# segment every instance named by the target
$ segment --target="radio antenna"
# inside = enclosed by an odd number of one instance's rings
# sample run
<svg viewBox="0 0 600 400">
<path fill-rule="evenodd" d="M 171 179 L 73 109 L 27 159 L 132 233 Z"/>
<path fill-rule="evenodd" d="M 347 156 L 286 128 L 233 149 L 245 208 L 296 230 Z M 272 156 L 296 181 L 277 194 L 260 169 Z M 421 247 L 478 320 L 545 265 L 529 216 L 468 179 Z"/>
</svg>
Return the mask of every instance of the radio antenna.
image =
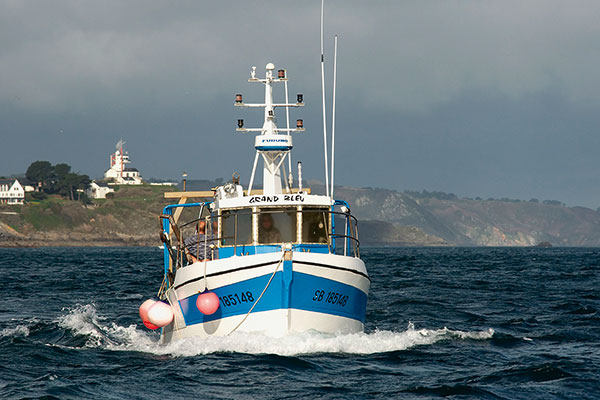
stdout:
<svg viewBox="0 0 600 400">
<path fill-rule="evenodd" d="M 335 139 L 336 101 L 336 92 L 337 70 L 337 55 L 338 37 L 336 34 L 334 37 L 334 52 L 333 69 L 334 67 L 333 76 L 333 85 L 332 118 L 332 132 L 331 155 L 331 187 L 330 194 L 333 199 L 334 187 L 334 171 L 335 149 Z"/>
<path fill-rule="evenodd" d="M 329 198 L 330 195 L 329 190 L 329 182 L 327 140 L 326 125 L 326 114 L 325 91 L 325 83 L 324 60 L 324 45 L 323 41 L 324 21 L 324 0 L 322 0 L 321 9 L 321 19 L 320 34 L 321 54 L 320 58 L 321 64 L 321 75 L 322 97 L 323 126 L 324 157 L 325 171 L 325 182 L 326 194 Z"/>
</svg>

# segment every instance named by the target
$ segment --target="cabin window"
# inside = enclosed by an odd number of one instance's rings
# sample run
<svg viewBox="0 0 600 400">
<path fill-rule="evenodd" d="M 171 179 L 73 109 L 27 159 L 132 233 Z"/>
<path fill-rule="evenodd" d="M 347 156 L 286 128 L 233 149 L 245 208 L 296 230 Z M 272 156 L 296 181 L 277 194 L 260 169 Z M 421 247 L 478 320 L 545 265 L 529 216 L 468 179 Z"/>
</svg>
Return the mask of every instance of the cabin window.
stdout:
<svg viewBox="0 0 600 400">
<path fill-rule="evenodd" d="M 313 243 L 326 244 L 328 243 L 329 219 L 327 212 L 327 210 L 315 208 L 303 208 L 302 213 L 302 239 L 303 243 Z"/>
<path fill-rule="evenodd" d="M 285 243 L 296 242 L 297 216 L 297 211 L 294 209 L 290 210 L 273 208 L 261 209 L 258 220 L 258 242 L 261 244 Z"/>
<path fill-rule="evenodd" d="M 251 244 L 252 242 L 252 215 L 250 210 L 229 210 L 221 212 L 221 229 L 222 245 L 227 246 Z M 237 241 L 235 240 L 236 228 L 236 217 L 237 219 Z"/>
</svg>

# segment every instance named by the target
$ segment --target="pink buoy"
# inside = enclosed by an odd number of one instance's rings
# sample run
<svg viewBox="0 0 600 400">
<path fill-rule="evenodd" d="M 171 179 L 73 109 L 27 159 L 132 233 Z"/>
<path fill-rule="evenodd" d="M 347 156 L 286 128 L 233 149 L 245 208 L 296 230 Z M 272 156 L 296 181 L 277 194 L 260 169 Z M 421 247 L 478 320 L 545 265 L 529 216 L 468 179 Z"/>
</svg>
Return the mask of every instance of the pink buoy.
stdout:
<svg viewBox="0 0 600 400">
<path fill-rule="evenodd" d="M 174 317 L 173 312 L 170 305 L 160 301 L 150 307 L 147 314 L 148 316 L 148 321 L 152 324 L 158 327 L 163 327 L 171 323 Z"/>
<path fill-rule="evenodd" d="M 217 295 L 213 292 L 208 292 L 208 291 L 201 294 L 197 297 L 196 306 L 200 312 L 206 315 L 210 315 L 217 311 L 220 305 L 219 299 Z"/>
<path fill-rule="evenodd" d="M 144 301 L 140 307 L 139 308 L 139 314 L 143 322 L 144 321 L 148 321 L 148 312 L 149 308 L 153 306 L 156 302 L 155 300 L 149 299 L 145 301 Z"/>
<path fill-rule="evenodd" d="M 147 328 L 153 330 L 155 330 L 159 328 L 159 327 L 154 325 L 148 321 L 143 321 L 143 323 L 146 327 Z"/>
</svg>

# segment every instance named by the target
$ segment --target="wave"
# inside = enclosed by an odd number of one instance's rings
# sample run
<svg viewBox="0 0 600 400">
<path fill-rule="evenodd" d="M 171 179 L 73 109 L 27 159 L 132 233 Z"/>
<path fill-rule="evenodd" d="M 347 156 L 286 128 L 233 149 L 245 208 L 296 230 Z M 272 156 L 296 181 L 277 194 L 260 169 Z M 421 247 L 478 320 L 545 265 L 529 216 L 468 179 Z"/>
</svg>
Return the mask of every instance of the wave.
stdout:
<svg viewBox="0 0 600 400">
<path fill-rule="evenodd" d="M 86 337 L 85 347 L 101 347 L 109 349 L 116 349 L 145 351 L 144 348 L 151 349 L 157 346 L 157 336 L 140 330 L 135 324 L 126 327 L 118 325 L 113 322 L 108 322 L 106 318 L 98 315 L 96 308 L 94 304 L 88 304 L 86 305 L 80 305 L 68 310 L 67 314 L 59 317 L 56 321 L 60 327 L 70 330 L 75 335 Z"/>
<path fill-rule="evenodd" d="M 432 330 L 428 329 L 416 329 L 411 322 L 405 331 L 378 330 L 371 333 L 359 333 L 340 335 L 333 335 L 316 332 L 308 332 L 292 334 L 279 338 L 275 338 L 257 333 L 235 333 L 227 337 L 185 338 L 166 345 L 159 344 L 157 334 L 149 331 L 139 325 L 120 326 L 99 316 L 94 304 L 75 307 L 56 321 L 63 328 L 70 330 L 73 334 L 86 337 L 85 347 L 98 347 L 118 351 L 132 351 L 171 356 L 192 356 L 216 353 L 274 354 L 284 356 L 293 356 L 303 354 L 336 353 L 357 354 L 374 354 L 406 350 L 416 346 L 428 345 L 447 340 L 487 340 L 493 338 L 494 330 L 490 328 L 482 331 L 463 331 L 444 328 Z"/>
<path fill-rule="evenodd" d="M 0 330 L 0 338 L 22 337 L 26 337 L 30 335 L 30 330 L 29 326 L 25 325 L 18 325 L 13 327 Z"/>
</svg>

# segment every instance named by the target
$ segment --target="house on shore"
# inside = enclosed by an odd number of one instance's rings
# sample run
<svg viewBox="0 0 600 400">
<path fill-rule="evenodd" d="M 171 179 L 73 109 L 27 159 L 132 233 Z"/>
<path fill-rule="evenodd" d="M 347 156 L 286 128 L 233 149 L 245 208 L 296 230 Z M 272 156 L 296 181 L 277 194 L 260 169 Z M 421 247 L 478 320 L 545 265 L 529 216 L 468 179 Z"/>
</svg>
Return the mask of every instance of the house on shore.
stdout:
<svg viewBox="0 0 600 400">
<path fill-rule="evenodd" d="M 87 188 L 85 192 L 88 197 L 92 199 L 105 199 L 107 194 L 114 192 L 114 188 L 109 187 L 106 183 L 92 181 L 88 188 Z"/>
<path fill-rule="evenodd" d="M 11 205 L 24 204 L 25 194 L 25 189 L 21 184 L 18 179 L 0 179 L 0 204 L 7 204 Z"/>
</svg>

